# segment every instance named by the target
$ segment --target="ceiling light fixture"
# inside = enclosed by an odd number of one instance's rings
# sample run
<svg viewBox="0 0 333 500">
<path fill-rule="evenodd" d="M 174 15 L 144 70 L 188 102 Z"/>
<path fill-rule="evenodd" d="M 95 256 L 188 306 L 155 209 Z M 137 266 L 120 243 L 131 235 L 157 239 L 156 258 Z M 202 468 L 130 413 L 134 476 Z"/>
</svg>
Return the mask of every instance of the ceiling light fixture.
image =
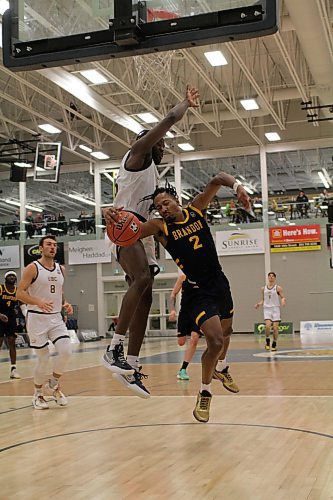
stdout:
<svg viewBox="0 0 333 500">
<path fill-rule="evenodd" d="M 222 53 L 221 51 L 207 51 L 209 52 L 204 52 L 204 54 L 206 58 L 211 65 L 215 67 L 218 66 L 223 66 L 228 64 L 228 62 L 225 57 Z"/>
<path fill-rule="evenodd" d="M 240 100 L 240 102 L 244 109 L 248 111 L 259 109 L 259 106 L 255 99 L 242 99 L 244 100 Z"/>
<path fill-rule="evenodd" d="M 39 124 L 38 127 L 48 133 L 52 134 L 56 134 L 61 132 L 61 130 L 57 128 L 50 124 Z"/>
<path fill-rule="evenodd" d="M 183 193 L 181 193 L 181 197 L 186 200 L 190 200 L 190 197 L 187 195 Z"/>
<path fill-rule="evenodd" d="M 85 145 L 79 145 L 79 148 L 89 153 L 91 153 L 94 151 L 91 148 Z"/>
<path fill-rule="evenodd" d="M 276 141 L 280 141 L 281 139 L 280 135 L 278 133 L 274 132 L 267 132 L 269 133 L 265 133 L 266 138 L 270 141 L 272 142 Z"/>
<path fill-rule="evenodd" d="M 327 168 L 322 168 L 322 170 L 327 181 L 331 186 L 332 182 L 330 177 L 326 169 Z"/>
<path fill-rule="evenodd" d="M 152 123 L 156 123 L 159 121 L 158 118 L 151 113 L 149 112 L 145 112 L 143 113 L 138 113 L 137 116 L 144 122 L 148 124 Z"/>
<path fill-rule="evenodd" d="M 94 69 L 90 69 L 92 70 L 86 70 L 80 71 L 80 74 L 89 81 L 93 84 L 103 84 L 108 82 L 107 78 L 101 73 Z"/>
<path fill-rule="evenodd" d="M 193 151 L 195 148 L 189 143 L 180 143 L 182 144 L 178 144 L 178 147 L 184 151 Z"/>
<path fill-rule="evenodd" d="M 246 185 L 243 186 L 245 190 L 246 190 L 248 194 L 253 195 L 254 193 L 253 189 L 250 187 Z"/>
<path fill-rule="evenodd" d="M 79 195 L 73 194 L 68 194 L 67 196 L 71 198 L 86 204 L 88 205 L 95 206 L 95 202 L 86 198 L 83 197 Z"/>
<path fill-rule="evenodd" d="M 5 202 L 8 204 L 18 207 L 22 206 L 21 205 L 19 201 L 12 200 L 8 199 L 5 199 Z M 29 205 L 25 205 L 25 208 L 29 210 L 31 210 L 37 212 L 43 212 L 43 209 Z"/>
<path fill-rule="evenodd" d="M 328 189 L 330 188 L 330 185 L 327 180 L 322 171 L 318 171 L 318 175 L 320 178 L 325 188 Z"/>
<path fill-rule="evenodd" d="M 22 168 L 31 168 L 32 166 L 32 164 L 25 162 L 14 162 L 14 165 Z"/>
<path fill-rule="evenodd" d="M 102 160 L 106 160 L 110 158 L 111 157 L 102 152 L 97 151 L 95 152 L 90 153 L 91 155 L 92 156 L 97 159 Z"/>
<path fill-rule="evenodd" d="M 175 136 L 172 132 L 168 131 L 167 133 L 166 131 L 166 136 L 169 138 L 174 138 Z"/>
</svg>

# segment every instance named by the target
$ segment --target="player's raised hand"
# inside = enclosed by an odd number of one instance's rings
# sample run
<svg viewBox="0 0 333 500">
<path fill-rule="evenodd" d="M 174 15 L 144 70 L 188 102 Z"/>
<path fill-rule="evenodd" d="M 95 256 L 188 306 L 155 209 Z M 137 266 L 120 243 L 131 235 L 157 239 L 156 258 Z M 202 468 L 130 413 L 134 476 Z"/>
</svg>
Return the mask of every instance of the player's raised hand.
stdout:
<svg viewBox="0 0 333 500">
<path fill-rule="evenodd" d="M 251 214 L 252 211 L 251 200 L 247 192 L 242 185 L 239 185 L 237 189 L 237 196 L 238 200 L 241 204 L 245 210 Z"/>
<path fill-rule="evenodd" d="M 49 313 L 53 312 L 53 301 L 48 301 L 44 299 L 40 299 L 38 304 L 37 304 L 43 312 Z"/>
<path fill-rule="evenodd" d="M 186 92 L 186 99 L 188 100 L 189 106 L 190 107 L 199 107 L 199 99 L 200 95 L 198 89 L 195 88 L 190 86 L 191 85 L 187 85 Z"/>
<path fill-rule="evenodd" d="M 111 224 L 115 222 L 117 223 L 119 219 L 119 215 L 120 213 L 123 209 L 123 207 L 105 207 L 107 208 L 103 208 L 102 213 L 103 211 L 103 217 L 104 217 L 107 224 Z"/>
</svg>

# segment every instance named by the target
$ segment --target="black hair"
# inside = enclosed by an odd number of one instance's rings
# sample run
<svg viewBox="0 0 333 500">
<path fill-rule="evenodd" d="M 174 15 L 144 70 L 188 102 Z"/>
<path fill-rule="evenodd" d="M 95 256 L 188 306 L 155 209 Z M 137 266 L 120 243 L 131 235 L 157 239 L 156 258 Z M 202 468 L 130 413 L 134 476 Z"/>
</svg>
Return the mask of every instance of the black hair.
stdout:
<svg viewBox="0 0 333 500">
<path fill-rule="evenodd" d="M 165 187 L 156 187 L 155 191 L 150 195 L 144 197 L 139 201 L 141 202 L 149 200 L 152 200 L 153 202 L 150 206 L 149 209 L 150 214 L 156 208 L 154 203 L 154 198 L 155 200 L 156 196 L 162 193 L 166 193 L 175 198 L 176 201 L 179 202 L 179 199 L 175 187 L 166 180 L 165 185 Z"/>
<path fill-rule="evenodd" d="M 43 246 L 43 244 L 46 239 L 50 239 L 56 242 L 56 237 L 53 235 L 46 235 L 42 237 L 39 241 L 39 246 Z"/>
<path fill-rule="evenodd" d="M 268 276 L 271 275 L 273 275 L 276 279 L 276 273 L 274 272 L 270 272 L 269 271 Z"/>
<path fill-rule="evenodd" d="M 141 139 L 140 138 L 145 136 L 149 131 L 149 129 L 144 129 L 140 132 L 139 133 L 138 135 L 137 133 L 136 140 L 137 140 Z"/>
</svg>

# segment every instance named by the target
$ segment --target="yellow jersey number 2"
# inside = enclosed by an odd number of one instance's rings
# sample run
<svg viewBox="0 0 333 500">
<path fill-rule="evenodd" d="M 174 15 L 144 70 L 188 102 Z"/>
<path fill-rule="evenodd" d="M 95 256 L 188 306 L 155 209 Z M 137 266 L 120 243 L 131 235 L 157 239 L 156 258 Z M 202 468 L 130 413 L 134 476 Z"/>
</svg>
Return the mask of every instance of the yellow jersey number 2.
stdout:
<svg viewBox="0 0 333 500">
<path fill-rule="evenodd" d="M 196 235 L 194 235 L 190 237 L 189 240 L 191 242 L 193 241 L 194 243 L 194 247 L 193 245 L 194 250 L 196 250 L 203 247 L 203 246 L 200 242 L 199 237 Z"/>
</svg>

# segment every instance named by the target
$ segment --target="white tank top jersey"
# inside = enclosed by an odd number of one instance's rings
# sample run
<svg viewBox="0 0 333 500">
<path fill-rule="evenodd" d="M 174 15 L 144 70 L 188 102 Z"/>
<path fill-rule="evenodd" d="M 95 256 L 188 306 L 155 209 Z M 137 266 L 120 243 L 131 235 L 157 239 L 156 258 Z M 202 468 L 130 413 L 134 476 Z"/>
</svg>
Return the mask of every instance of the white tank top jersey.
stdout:
<svg viewBox="0 0 333 500">
<path fill-rule="evenodd" d="M 158 171 L 153 160 L 147 169 L 136 171 L 130 171 L 126 170 L 125 165 L 130 152 L 129 150 L 122 160 L 116 181 L 117 187 L 117 193 L 114 202 L 114 206 L 122 206 L 126 210 L 133 212 L 146 220 L 150 218 L 149 208 L 152 203 L 152 200 L 142 201 L 141 203 L 142 198 L 151 194 L 154 192 L 158 184 L 159 178 Z"/>
<path fill-rule="evenodd" d="M 277 289 L 278 285 L 274 285 L 272 289 L 268 288 L 267 285 L 264 288 L 264 307 L 278 307 L 280 306 L 280 302 L 279 295 Z"/>
<path fill-rule="evenodd" d="M 64 278 L 60 265 L 57 263 L 54 264 L 54 269 L 50 270 L 44 267 L 38 260 L 33 263 L 36 266 L 37 272 L 36 278 L 27 290 L 30 295 L 36 297 L 53 302 L 53 309 L 52 313 L 60 313 L 62 308 L 63 290 Z M 32 311 L 43 312 L 38 306 L 28 304 L 28 311 Z"/>
</svg>

